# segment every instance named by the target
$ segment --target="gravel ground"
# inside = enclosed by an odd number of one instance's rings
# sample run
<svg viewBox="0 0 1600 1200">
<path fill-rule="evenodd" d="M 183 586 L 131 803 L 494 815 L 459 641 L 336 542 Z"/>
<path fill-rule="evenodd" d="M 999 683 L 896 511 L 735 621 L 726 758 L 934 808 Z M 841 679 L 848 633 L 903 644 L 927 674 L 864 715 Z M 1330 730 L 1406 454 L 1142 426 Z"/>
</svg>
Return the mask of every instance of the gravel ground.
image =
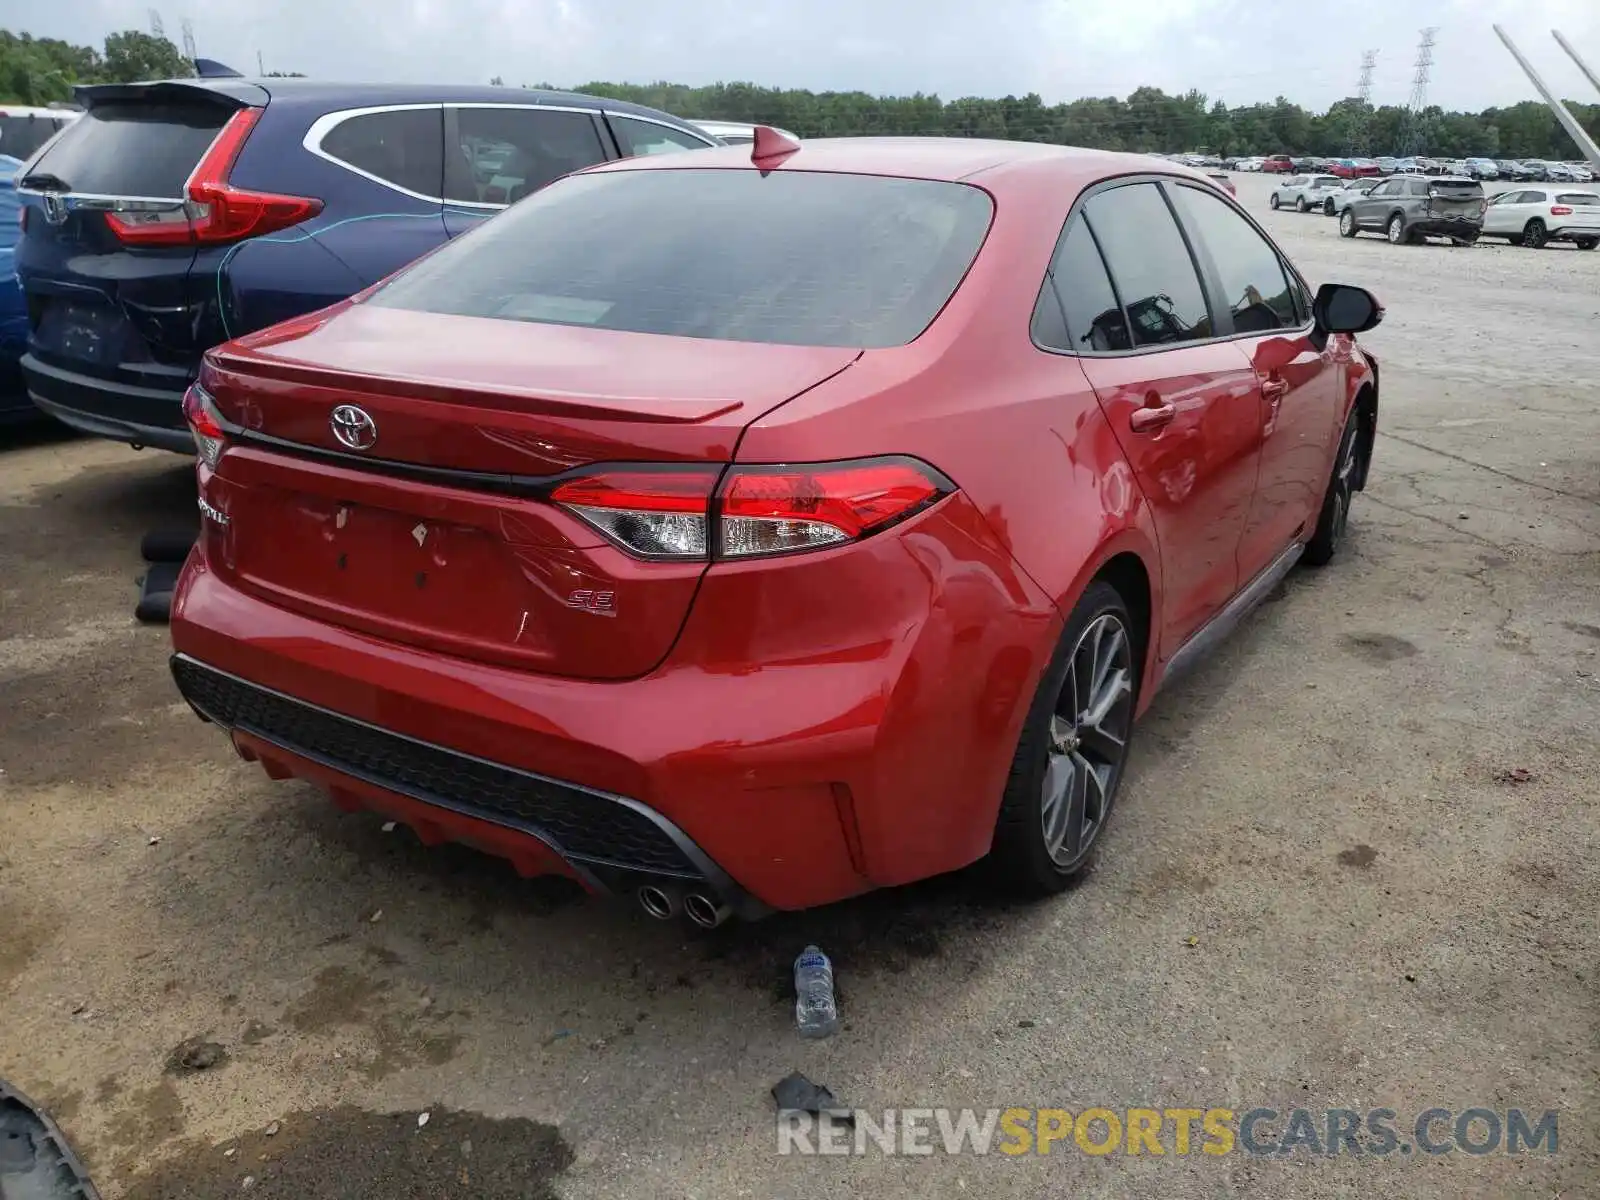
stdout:
<svg viewBox="0 0 1600 1200">
<path fill-rule="evenodd" d="M 256 1195 L 290 1197 L 984 1195 L 1345 1197 L 1384 1191 L 1413 1198 L 1581 1196 L 1600 1191 L 1595 988 L 1600 675 L 1599 252 L 1340 241 L 1330 219 L 1266 211 L 1267 180 L 1243 176 L 1240 192 L 1315 282 L 1339 278 L 1377 289 L 1390 315 L 1367 340 L 1384 361 L 1382 432 L 1371 490 L 1357 502 L 1350 545 L 1333 570 L 1298 574 L 1210 662 L 1161 697 L 1141 728 L 1120 808 L 1094 872 L 1072 893 L 1038 906 L 997 906 L 961 876 L 702 938 L 513 874 L 506 865 L 457 848 L 430 849 L 243 765 L 178 702 L 165 668 L 166 632 L 131 621 L 139 534 L 193 513 L 188 469 L 175 458 L 46 434 L 9 437 L 0 468 L 0 1075 L 51 1107 L 112 1197 Z M 856 1105 L 1397 1109 L 1560 1109 L 1558 1153 L 1262 1159 L 1233 1155 L 1089 1157 L 1064 1142 L 1049 1156 L 780 1158 L 767 1089 L 797 1068 Z M 811 938 L 836 957 L 845 1029 L 821 1045 L 797 1039 L 783 988 L 789 960 Z"/>
</svg>

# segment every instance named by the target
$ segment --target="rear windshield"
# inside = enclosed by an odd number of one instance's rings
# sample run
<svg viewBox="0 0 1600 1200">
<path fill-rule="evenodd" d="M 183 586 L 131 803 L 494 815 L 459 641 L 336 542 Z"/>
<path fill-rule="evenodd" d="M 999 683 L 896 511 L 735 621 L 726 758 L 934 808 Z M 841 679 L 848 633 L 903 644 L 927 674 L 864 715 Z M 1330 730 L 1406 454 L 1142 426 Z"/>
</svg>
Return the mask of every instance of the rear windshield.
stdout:
<svg viewBox="0 0 1600 1200">
<path fill-rule="evenodd" d="M 1481 184 L 1475 181 L 1463 180 L 1434 180 L 1429 182 L 1428 189 L 1431 194 L 1450 199 L 1463 199 L 1479 197 L 1484 194 Z"/>
<path fill-rule="evenodd" d="M 1337 187 L 1341 186 L 1341 181 L 1338 177 L 1330 176 L 1315 176 L 1312 181 L 1312 187 Z"/>
<path fill-rule="evenodd" d="M 40 175 L 54 176 L 72 192 L 127 197 L 182 198 L 185 182 L 229 116 L 229 110 L 220 104 L 192 104 L 122 102 L 97 105 L 70 127 L 34 167 L 27 184 Z"/>
<path fill-rule="evenodd" d="M 0 154 L 26 161 L 67 122 L 69 118 L 35 114 L 19 115 L 15 114 L 0 115 Z"/>
<path fill-rule="evenodd" d="M 1580 193 L 1563 193 L 1556 196 L 1556 203 L 1578 206 L 1600 206 L 1600 195 L 1593 193 Z"/>
<path fill-rule="evenodd" d="M 919 335 L 953 294 L 983 242 L 993 213 L 987 193 L 962 183 L 840 174 L 674 169 L 577 175 L 549 186 L 399 275 L 370 299 L 380 307 L 722 340 L 803 345 L 877 348 L 905 344 Z"/>
</svg>

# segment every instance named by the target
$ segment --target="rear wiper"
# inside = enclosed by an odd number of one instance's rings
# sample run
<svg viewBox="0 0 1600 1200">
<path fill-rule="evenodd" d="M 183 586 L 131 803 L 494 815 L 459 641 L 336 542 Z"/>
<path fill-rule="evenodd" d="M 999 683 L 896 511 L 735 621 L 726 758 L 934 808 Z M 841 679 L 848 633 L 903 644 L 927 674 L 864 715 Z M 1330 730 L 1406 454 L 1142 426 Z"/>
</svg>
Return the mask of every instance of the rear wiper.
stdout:
<svg viewBox="0 0 1600 1200">
<path fill-rule="evenodd" d="M 67 192 L 71 191 L 71 185 L 56 175 L 46 172 L 35 171 L 28 174 L 20 181 L 20 186 L 27 188 L 35 188 Z"/>
</svg>

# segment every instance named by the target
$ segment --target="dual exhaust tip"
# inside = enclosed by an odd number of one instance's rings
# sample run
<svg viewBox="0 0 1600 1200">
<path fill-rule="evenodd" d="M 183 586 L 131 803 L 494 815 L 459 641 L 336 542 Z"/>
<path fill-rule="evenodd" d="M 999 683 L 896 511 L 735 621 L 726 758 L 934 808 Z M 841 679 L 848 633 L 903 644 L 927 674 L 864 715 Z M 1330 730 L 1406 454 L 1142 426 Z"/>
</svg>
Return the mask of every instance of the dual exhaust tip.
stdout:
<svg viewBox="0 0 1600 1200">
<path fill-rule="evenodd" d="M 637 899 L 645 913 L 656 920 L 668 920 L 682 913 L 694 924 L 705 929 L 713 929 L 725 922 L 732 913 L 731 907 L 712 896 L 699 892 L 680 893 L 677 889 L 648 883 L 637 890 Z"/>
</svg>

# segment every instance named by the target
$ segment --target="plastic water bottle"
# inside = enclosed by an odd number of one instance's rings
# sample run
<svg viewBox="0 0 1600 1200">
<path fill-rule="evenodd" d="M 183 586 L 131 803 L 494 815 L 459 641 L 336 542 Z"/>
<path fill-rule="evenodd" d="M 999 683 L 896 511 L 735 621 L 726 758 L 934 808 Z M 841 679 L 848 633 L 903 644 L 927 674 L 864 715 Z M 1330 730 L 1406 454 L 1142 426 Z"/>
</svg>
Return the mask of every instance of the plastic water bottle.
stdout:
<svg viewBox="0 0 1600 1200">
<path fill-rule="evenodd" d="M 794 974 L 796 997 L 796 1023 L 801 1036 L 812 1038 L 827 1037 L 836 1031 L 838 1022 L 833 986 L 833 972 L 830 960 L 816 945 L 808 945 L 795 961 Z"/>
</svg>

